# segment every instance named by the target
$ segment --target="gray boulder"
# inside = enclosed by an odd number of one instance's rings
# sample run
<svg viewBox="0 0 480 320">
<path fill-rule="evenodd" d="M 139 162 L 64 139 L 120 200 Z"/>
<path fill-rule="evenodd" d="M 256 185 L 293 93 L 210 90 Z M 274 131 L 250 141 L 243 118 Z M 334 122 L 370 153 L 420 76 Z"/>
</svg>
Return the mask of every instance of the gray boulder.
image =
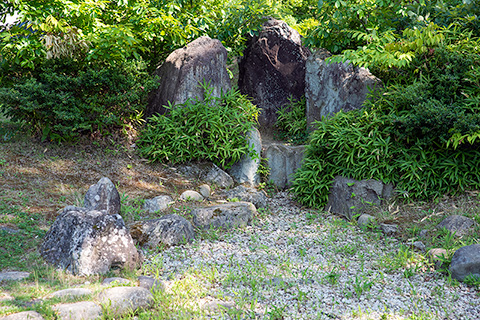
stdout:
<svg viewBox="0 0 480 320">
<path fill-rule="evenodd" d="M 305 146 L 293 146 L 276 143 L 272 143 L 265 149 L 264 156 L 267 160 L 270 171 L 269 180 L 277 187 L 281 189 L 292 185 L 295 171 L 300 168 L 304 157 Z"/>
<path fill-rule="evenodd" d="M 157 279 L 147 276 L 139 276 L 138 279 L 138 283 L 139 287 L 145 288 L 153 293 L 160 291 L 164 291 L 165 290 L 165 286 L 163 282 L 161 280 Z"/>
<path fill-rule="evenodd" d="M 98 305 L 93 302 L 89 301 L 83 301 L 81 302 L 65 304 L 58 304 L 53 306 L 52 308 L 57 314 L 58 320 L 87 320 L 100 319 L 102 315 L 102 308 Z"/>
<path fill-rule="evenodd" d="M 379 225 L 380 230 L 386 235 L 390 235 L 389 236 L 396 234 L 398 231 L 398 225 L 392 224 L 387 224 L 383 223 Z"/>
<path fill-rule="evenodd" d="M 351 220 L 355 216 L 361 214 L 367 206 L 381 203 L 382 199 L 387 199 L 391 197 L 393 193 L 393 186 L 389 184 L 385 184 L 379 181 L 371 179 L 360 181 L 339 176 L 337 176 L 334 181 L 330 189 L 326 210 L 338 214 L 343 215 Z"/>
<path fill-rule="evenodd" d="M 446 218 L 441 222 L 437 226 L 438 230 L 444 228 L 450 232 L 455 234 L 456 236 L 460 237 L 465 235 L 472 231 L 473 231 L 473 227 L 475 223 L 474 220 L 464 216 L 458 215 L 453 215 Z"/>
<path fill-rule="evenodd" d="M 467 276 L 472 275 L 480 278 L 480 244 L 472 244 L 474 245 L 465 246 L 458 249 L 454 254 L 449 268 L 452 278 L 456 279 L 460 281 L 464 281 Z"/>
<path fill-rule="evenodd" d="M 170 214 L 157 219 L 137 222 L 130 226 L 130 233 L 137 243 L 141 246 L 152 248 L 155 248 L 161 244 L 168 246 L 172 246 L 191 241 L 195 236 L 192 224 L 184 218 L 174 214 Z"/>
<path fill-rule="evenodd" d="M 47 233 L 40 248 L 40 253 L 47 262 L 57 267 L 68 271 L 76 275 L 106 274 L 112 267 L 133 269 L 141 262 L 141 257 L 135 247 L 133 240 L 127 230 L 121 216 L 117 214 L 108 214 L 98 211 L 92 211 L 82 208 L 69 206 L 64 209 Z"/>
<path fill-rule="evenodd" d="M 178 166 L 178 171 L 187 177 L 194 179 L 198 179 L 205 182 L 215 185 L 220 188 L 229 188 L 234 185 L 234 181 L 231 176 L 224 171 L 216 165 L 210 162 L 204 162 L 202 163 L 192 163 Z"/>
<path fill-rule="evenodd" d="M 173 203 L 173 198 L 167 195 L 162 195 L 156 197 L 152 199 L 145 200 L 145 202 L 143 208 L 146 212 L 153 213 L 166 210 L 171 203 Z"/>
<path fill-rule="evenodd" d="M 16 314 L 11 314 L 7 316 L 3 317 L 0 318 L 2 320 L 42 320 L 44 319 L 38 312 L 34 311 L 23 311 L 25 312 L 14 313 Z"/>
<path fill-rule="evenodd" d="M 88 190 L 85 196 L 84 201 L 84 207 L 89 210 L 104 211 L 108 214 L 120 214 L 120 196 L 115 186 L 109 178 L 103 177 L 96 184 L 91 186 Z"/>
<path fill-rule="evenodd" d="M 83 297 L 89 295 L 93 293 L 90 289 L 84 288 L 70 288 L 68 289 L 60 290 L 52 293 L 46 297 L 51 298 L 67 298 L 69 299 Z"/>
<path fill-rule="evenodd" d="M 108 316 L 120 316 L 133 311 L 134 312 L 140 309 L 149 307 L 153 302 L 153 295 L 149 290 L 139 287 L 114 287 L 102 291 L 99 296 L 99 302 L 109 311 Z"/>
<path fill-rule="evenodd" d="M 262 109 L 258 119 L 262 127 L 273 127 L 277 119 L 276 111 L 288 104 L 288 98 L 292 97 L 296 100 L 300 99 L 305 93 L 305 62 L 310 53 L 309 49 L 302 46 L 300 34 L 295 30 L 282 21 L 271 18 L 263 24 L 260 34 L 251 38 L 248 42 L 242 58 L 239 62 L 239 77 L 238 84 L 241 92 L 253 98 L 253 103 Z"/>
<path fill-rule="evenodd" d="M 446 268 L 445 260 L 449 259 L 448 258 L 448 253 L 445 249 L 441 248 L 431 248 L 427 253 L 428 258 L 430 262 L 434 264 L 436 270 L 442 269 L 442 270 Z"/>
<path fill-rule="evenodd" d="M 179 199 L 185 201 L 203 201 L 204 199 L 202 195 L 198 192 L 191 190 L 186 190 L 180 195 Z"/>
<path fill-rule="evenodd" d="M 260 164 L 261 159 L 260 159 L 262 148 L 262 142 L 260 132 L 256 128 L 252 128 L 252 130 L 248 134 L 248 143 L 250 147 L 254 150 L 256 156 L 254 158 L 250 155 L 243 155 L 240 161 L 234 164 L 228 171 L 231 176 L 237 183 L 242 184 L 244 183 L 253 186 L 257 186 L 260 182 L 260 178 L 258 173 L 258 169 Z"/>
<path fill-rule="evenodd" d="M 194 98 L 203 99 L 204 95 L 204 89 L 199 85 L 205 82 L 209 82 L 213 90 L 213 96 L 220 97 L 222 91 L 225 92 L 231 88 L 230 79 L 226 68 L 227 62 L 227 51 L 219 40 L 209 38 L 208 36 L 202 36 L 182 48 L 176 50 L 171 53 L 163 64 L 156 70 L 155 74 L 159 76 L 160 80 L 159 87 L 150 96 L 146 112 L 147 117 L 157 113 L 164 114 L 168 110 L 163 106 L 168 106 L 169 101 L 172 105 L 177 105 L 185 103 L 189 99 Z"/>
<path fill-rule="evenodd" d="M 252 203 L 246 202 L 233 202 L 209 207 L 199 208 L 192 210 L 193 220 L 195 226 L 203 228 L 212 228 L 210 227 L 221 228 L 242 227 L 249 224 L 256 213 L 256 208 Z"/>
<path fill-rule="evenodd" d="M 341 110 L 348 111 L 361 108 L 367 97 L 369 90 L 376 92 L 383 87 L 380 80 L 371 74 L 368 69 L 356 67 L 347 62 L 343 63 L 333 63 L 327 64 L 325 60 L 332 54 L 323 49 L 319 49 L 310 56 L 306 62 L 306 74 L 305 78 L 306 84 L 305 92 L 307 113 L 307 122 L 310 127 L 314 121 L 320 121 L 322 116 L 329 117 Z"/>
<path fill-rule="evenodd" d="M 262 190 L 258 191 L 253 188 L 248 188 L 242 185 L 241 185 L 225 192 L 227 199 L 237 199 L 241 201 L 250 202 L 254 204 L 257 209 L 266 207 L 268 198 L 266 192 Z"/>
<path fill-rule="evenodd" d="M 365 229 L 372 228 L 375 224 L 375 217 L 372 216 L 367 214 L 362 214 L 358 219 L 357 223 L 360 228 Z"/>
<path fill-rule="evenodd" d="M 206 184 L 203 184 L 199 186 L 199 191 L 201 195 L 205 198 L 209 198 L 211 195 L 211 190 L 210 186 Z"/>
<path fill-rule="evenodd" d="M 7 272 L 0 272 L 0 281 L 20 281 L 25 279 L 29 277 L 31 273 L 27 272 L 13 271 L 9 271 Z"/>
</svg>

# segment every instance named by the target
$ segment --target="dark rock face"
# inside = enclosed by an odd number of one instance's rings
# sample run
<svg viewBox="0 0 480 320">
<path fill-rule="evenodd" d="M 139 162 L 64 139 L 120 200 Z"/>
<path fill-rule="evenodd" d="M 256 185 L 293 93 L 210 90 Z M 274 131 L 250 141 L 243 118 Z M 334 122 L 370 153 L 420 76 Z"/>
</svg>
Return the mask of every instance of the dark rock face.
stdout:
<svg viewBox="0 0 480 320">
<path fill-rule="evenodd" d="M 276 111 L 286 105 L 290 96 L 298 100 L 305 94 L 305 62 L 311 51 L 301 45 L 301 38 L 298 32 L 288 26 L 285 22 L 274 19 L 270 19 L 264 23 L 261 33 L 249 40 L 243 57 L 239 63 L 239 88 L 242 94 L 246 94 L 253 98 L 253 103 L 262 109 L 259 118 L 260 125 L 266 127 L 273 127 L 277 118 Z"/>
<path fill-rule="evenodd" d="M 333 63 L 327 64 L 325 60 L 332 54 L 323 49 L 319 49 L 310 56 L 306 63 L 306 73 L 305 77 L 306 85 L 305 91 L 307 112 L 307 123 L 311 128 L 313 121 L 320 121 L 322 116 L 329 117 L 341 110 L 348 111 L 361 108 L 367 97 L 367 93 L 371 90 L 377 92 L 383 88 L 382 81 L 370 73 L 368 69 L 356 67 L 347 62 L 343 63 Z"/>
<path fill-rule="evenodd" d="M 183 104 L 190 98 L 198 98 L 202 100 L 204 96 L 204 90 L 198 85 L 204 82 L 210 82 L 214 96 L 220 97 L 221 91 L 225 92 L 231 89 L 230 79 L 226 69 L 227 59 L 227 51 L 219 40 L 209 38 L 208 36 L 202 36 L 187 45 L 183 48 L 176 50 L 169 55 L 166 60 L 155 72 L 160 78 L 159 88 L 151 93 L 146 111 L 147 118 L 156 113 L 163 114 L 168 110 L 163 107 L 168 105 L 169 101 L 172 105 Z"/>
<path fill-rule="evenodd" d="M 84 207 L 89 210 L 103 211 L 108 214 L 119 214 L 121 205 L 120 200 L 120 196 L 115 186 L 109 178 L 103 177 L 96 184 L 91 186 L 87 192 L 84 199 Z"/>
<path fill-rule="evenodd" d="M 391 197 L 393 192 L 393 186 L 389 184 L 385 184 L 379 181 L 371 179 L 367 180 L 360 180 L 360 181 L 339 176 L 337 175 L 330 190 L 329 198 L 326 209 L 334 213 L 343 215 L 351 220 L 355 216 L 361 214 L 366 206 L 374 204 L 380 204 L 383 199 L 387 199 Z"/>
<path fill-rule="evenodd" d="M 130 233 L 133 239 L 137 241 L 139 245 L 151 248 L 156 248 L 159 244 L 163 244 L 169 246 L 177 245 L 182 243 L 189 242 L 195 237 L 192 224 L 184 218 L 174 214 L 170 214 L 157 219 L 137 222 L 130 226 Z"/>
<path fill-rule="evenodd" d="M 256 208 L 252 203 L 246 202 L 234 202 L 225 204 L 195 209 L 190 213 L 194 216 L 193 221 L 196 226 L 203 228 L 223 228 L 225 229 L 234 227 L 245 226 L 249 224 L 256 213 Z"/>
<path fill-rule="evenodd" d="M 480 277 L 480 244 L 475 244 L 471 245 L 462 247 L 455 252 L 452 258 L 449 270 L 451 272 L 452 278 L 462 281 L 469 275 Z"/>
<path fill-rule="evenodd" d="M 473 227 L 475 223 L 474 220 L 464 216 L 457 215 L 453 215 L 446 218 L 436 226 L 440 229 L 444 228 L 453 233 L 457 236 L 460 237 L 465 235 L 472 231 L 473 231 Z"/>
<path fill-rule="evenodd" d="M 40 253 L 48 263 L 77 275 L 105 274 L 113 267 L 134 269 L 141 261 L 141 257 L 120 215 L 113 215 L 98 211 L 92 211 L 82 208 L 69 206 L 59 215 L 45 237 L 40 249 Z"/>
<path fill-rule="evenodd" d="M 301 166 L 304 156 L 305 146 L 294 146 L 278 143 L 271 143 L 266 149 L 263 156 L 267 159 L 270 170 L 269 181 L 279 188 L 283 189 L 292 185 L 294 178 L 294 174 Z"/>
</svg>

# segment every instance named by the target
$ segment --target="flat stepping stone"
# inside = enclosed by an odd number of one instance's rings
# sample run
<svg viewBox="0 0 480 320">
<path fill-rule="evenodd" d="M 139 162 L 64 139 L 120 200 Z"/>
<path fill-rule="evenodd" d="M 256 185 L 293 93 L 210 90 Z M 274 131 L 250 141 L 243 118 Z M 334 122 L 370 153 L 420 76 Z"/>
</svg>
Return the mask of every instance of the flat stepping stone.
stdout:
<svg viewBox="0 0 480 320">
<path fill-rule="evenodd" d="M 108 315 L 114 316 L 118 316 L 135 311 L 141 308 L 147 308 L 153 303 L 153 295 L 149 290 L 139 287 L 114 287 L 102 291 L 99 297 L 99 302 L 104 306 L 106 310 L 109 310 Z"/>
<path fill-rule="evenodd" d="M 8 272 L 0 272 L 0 281 L 20 281 L 25 279 L 29 277 L 31 273 L 27 272 L 10 271 Z"/>
<path fill-rule="evenodd" d="M 444 228 L 450 232 L 455 234 L 458 237 L 464 236 L 474 229 L 473 228 L 475 221 L 467 217 L 459 215 L 453 215 L 446 218 L 436 226 L 440 229 Z"/>
<path fill-rule="evenodd" d="M 93 302 L 87 301 L 83 301 L 81 302 L 55 305 L 51 308 L 57 312 L 58 319 L 63 320 L 83 320 L 100 319 L 102 315 L 102 308 L 98 305 Z"/>
<path fill-rule="evenodd" d="M 93 293 L 90 289 L 82 288 L 70 288 L 68 289 L 60 290 L 53 293 L 47 296 L 49 298 L 71 298 L 82 297 L 87 295 L 91 295 Z"/>
<path fill-rule="evenodd" d="M 22 312 L 13 314 L 3 317 L 0 318 L 0 320 L 44 320 L 44 318 L 38 313 L 34 311 L 26 311 Z"/>
</svg>

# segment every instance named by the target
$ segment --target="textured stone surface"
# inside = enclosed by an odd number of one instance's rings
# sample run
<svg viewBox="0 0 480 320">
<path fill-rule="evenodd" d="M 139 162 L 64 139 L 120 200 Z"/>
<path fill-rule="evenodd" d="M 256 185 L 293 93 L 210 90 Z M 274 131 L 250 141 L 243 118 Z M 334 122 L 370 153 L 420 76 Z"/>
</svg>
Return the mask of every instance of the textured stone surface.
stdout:
<svg viewBox="0 0 480 320">
<path fill-rule="evenodd" d="M 42 320 L 44 319 L 38 312 L 34 311 L 23 311 L 25 312 L 21 312 L 13 314 L 3 317 L 0 318 L 2 320 Z"/>
<path fill-rule="evenodd" d="M 214 227 L 217 228 L 228 228 L 241 226 L 245 226 L 250 223 L 253 217 L 256 213 L 256 208 L 252 203 L 246 202 L 233 202 L 209 207 L 199 208 L 192 210 L 193 220 L 194 224 L 199 227 L 206 228 Z"/>
<path fill-rule="evenodd" d="M 130 232 L 134 240 L 141 246 L 152 248 L 155 248 L 160 245 L 172 246 L 191 241 L 195 236 L 192 224 L 189 221 L 182 217 L 174 214 L 170 214 L 157 219 L 136 222 L 130 226 Z"/>
<path fill-rule="evenodd" d="M 169 101 L 172 105 L 183 104 L 187 99 L 196 98 L 203 99 L 204 95 L 204 91 L 199 85 L 205 81 L 210 83 L 214 96 L 220 97 L 221 91 L 226 92 L 231 88 L 230 79 L 226 69 L 227 59 L 227 51 L 219 40 L 209 38 L 208 36 L 202 36 L 182 48 L 176 50 L 169 55 L 164 63 L 154 73 L 160 77 L 159 88 L 151 93 L 146 111 L 146 116 L 149 117 L 153 114 L 157 113 L 164 114 L 167 110 L 162 106 L 168 106 Z"/>
<path fill-rule="evenodd" d="M 140 262 L 141 258 L 135 247 L 134 243 L 124 224 L 122 217 L 117 214 L 113 215 L 98 211 L 90 211 L 86 209 L 69 206 L 60 214 L 46 235 L 40 249 L 40 253 L 48 263 L 77 275 L 104 274 L 114 267 L 134 269 Z"/>
<path fill-rule="evenodd" d="M 323 49 L 319 49 L 310 56 L 306 62 L 306 74 L 305 78 L 306 84 L 305 92 L 307 111 L 307 121 L 308 125 L 312 125 L 313 121 L 320 121 L 322 116 L 330 116 L 342 110 L 347 111 L 360 108 L 366 99 L 369 88 L 377 90 L 382 88 L 381 81 L 370 73 L 368 69 L 355 67 L 349 63 L 334 63 L 326 64 L 325 59 L 329 57 L 330 53 Z"/>
<path fill-rule="evenodd" d="M 179 172 L 190 178 L 197 179 L 201 180 L 214 185 L 220 188 L 231 188 L 234 184 L 233 178 L 220 168 L 214 164 L 209 162 L 204 162 L 202 163 L 191 163 L 186 165 L 182 165 L 178 166 Z"/>
<path fill-rule="evenodd" d="M 469 275 L 480 277 L 480 244 L 472 244 L 474 245 L 465 246 L 460 248 L 454 253 L 449 269 L 453 278 L 462 281 Z"/>
<path fill-rule="evenodd" d="M 360 228 L 370 228 L 375 225 L 375 217 L 372 216 L 367 214 L 362 214 L 358 219 L 357 223 Z"/>
<path fill-rule="evenodd" d="M 199 186 L 199 191 L 201 195 L 205 198 L 209 198 L 211 194 L 211 190 L 210 186 L 206 184 L 203 184 Z"/>
<path fill-rule="evenodd" d="M 163 291 L 165 290 L 165 286 L 163 282 L 161 280 L 146 276 L 139 276 L 138 279 L 138 283 L 139 287 L 141 287 L 151 291 L 153 293 L 157 292 L 158 291 Z"/>
<path fill-rule="evenodd" d="M 84 207 L 90 210 L 104 211 L 108 214 L 120 214 L 120 197 L 118 192 L 115 186 L 109 178 L 103 177 L 96 184 L 91 186 L 87 192 L 84 199 Z"/>
<path fill-rule="evenodd" d="M 273 143 L 267 147 L 264 153 L 264 157 L 267 158 L 268 166 L 270 169 L 270 173 L 269 180 L 276 186 L 281 189 L 292 186 L 294 174 L 299 167 L 300 169 L 304 154 L 305 146 L 293 146 L 277 143 Z"/>
<path fill-rule="evenodd" d="M 355 216 L 361 214 L 366 206 L 381 203 L 382 199 L 387 199 L 392 196 L 393 188 L 390 184 L 387 185 L 379 181 L 371 179 L 367 180 L 360 180 L 360 181 L 339 176 L 337 176 L 334 181 L 331 187 L 326 210 L 343 215 L 349 219 L 351 219 Z"/>
<path fill-rule="evenodd" d="M 5 281 L 3 280 L 10 281 L 19 281 L 27 278 L 31 275 L 30 274 L 29 272 L 9 271 L 7 272 L 0 272 L 0 281 Z"/>
<path fill-rule="evenodd" d="M 202 195 L 199 192 L 191 190 L 186 190 L 180 195 L 179 199 L 185 201 L 203 201 L 204 199 Z"/>
<path fill-rule="evenodd" d="M 398 226 L 394 224 L 387 224 L 383 223 L 379 225 L 380 230 L 386 235 L 393 235 L 397 233 L 398 231 Z"/>
<path fill-rule="evenodd" d="M 247 184 L 253 186 L 257 186 L 260 182 L 260 177 L 257 172 L 261 161 L 260 157 L 262 149 L 262 142 L 260 132 L 256 128 L 252 128 L 252 130 L 248 134 L 248 143 L 250 147 L 255 151 L 256 156 L 252 157 L 251 155 L 243 155 L 240 161 L 234 164 L 228 171 L 230 175 L 237 183 L 242 184 Z"/>
<path fill-rule="evenodd" d="M 173 203 L 173 198 L 167 195 L 156 196 L 155 198 L 146 200 L 143 207 L 144 210 L 150 213 L 154 213 L 159 211 L 163 211 L 167 209 L 169 205 Z"/>
<path fill-rule="evenodd" d="M 258 117 L 261 127 L 273 127 L 277 118 L 276 111 L 288 103 L 288 98 L 300 99 L 305 94 L 305 62 L 311 51 L 301 45 L 301 38 L 298 32 L 281 20 L 269 19 L 263 26 L 258 36 L 254 36 L 248 42 L 242 58 L 239 62 L 239 90 L 253 98 L 253 103 L 263 110 Z"/>
<path fill-rule="evenodd" d="M 109 310 L 109 315 L 119 316 L 139 309 L 149 307 L 153 301 L 152 293 L 147 289 L 139 287 L 114 287 L 102 291 L 99 296 L 99 302 Z"/>
<path fill-rule="evenodd" d="M 68 289 L 60 290 L 53 293 L 48 296 L 50 298 L 75 298 L 90 295 L 93 293 L 90 289 L 84 288 L 70 288 Z"/>
<path fill-rule="evenodd" d="M 233 199 L 235 198 L 241 201 L 250 202 L 254 204 L 257 209 L 266 207 L 268 198 L 266 192 L 262 190 L 259 191 L 254 188 L 249 188 L 241 185 L 225 192 L 227 199 Z"/>
<path fill-rule="evenodd" d="M 102 315 L 102 308 L 98 305 L 93 302 L 87 301 L 83 301 L 81 302 L 65 304 L 58 304 L 53 306 L 52 308 L 57 314 L 59 320 L 83 320 L 100 319 Z"/>
<path fill-rule="evenodd" d="M 435 269 L 445 269 L 447 265 L 443 262 L 448 258 L 448 254 L 446 250 L 442 248 L 433 248 L 428 251 L 427 255 L 430 261 L 430 262 L 434 263 Z"/>
<path fill-rule="evenodd" d="M 473 227 L 475 223 L 474 220 L 464 216 L 458 215 L 453 215 L 446 218 L 436 226 L 439 229 L 445 228 L 452 233 L 455 233 L 456 236 L 460 237 L 465 235 L 472 231 L 473 231 Z"/>
</svg>

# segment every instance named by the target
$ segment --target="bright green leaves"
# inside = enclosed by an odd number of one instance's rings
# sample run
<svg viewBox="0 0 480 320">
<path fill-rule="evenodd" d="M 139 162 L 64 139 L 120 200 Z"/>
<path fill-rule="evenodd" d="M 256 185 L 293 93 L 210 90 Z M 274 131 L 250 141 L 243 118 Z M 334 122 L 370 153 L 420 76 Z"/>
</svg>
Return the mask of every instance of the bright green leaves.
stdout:
<svg viewBox="0 0 480 320">
<path fill-rule="evenodd" d="M 171 106 L 168 115 L 155 115 L 151 117 L 143 130 L 137 143 L 142 156 L 154 161 L 168 161 L 174 163 L 180 163 L 195 160 L 209 160 L 224 168 L 228 168 L 240 159 L 243 155 L 252 153 L 246 139 L 246 135 L 255 123 L 258 116 L 258 108 L 236 90 L 231 90 L 225 93 L 219 98 L 212 96 L 212 90 L 204 86 L 205 94 L 203 100 L 198 99 L 188 100 L 184 105 Z"/>
</svg>

